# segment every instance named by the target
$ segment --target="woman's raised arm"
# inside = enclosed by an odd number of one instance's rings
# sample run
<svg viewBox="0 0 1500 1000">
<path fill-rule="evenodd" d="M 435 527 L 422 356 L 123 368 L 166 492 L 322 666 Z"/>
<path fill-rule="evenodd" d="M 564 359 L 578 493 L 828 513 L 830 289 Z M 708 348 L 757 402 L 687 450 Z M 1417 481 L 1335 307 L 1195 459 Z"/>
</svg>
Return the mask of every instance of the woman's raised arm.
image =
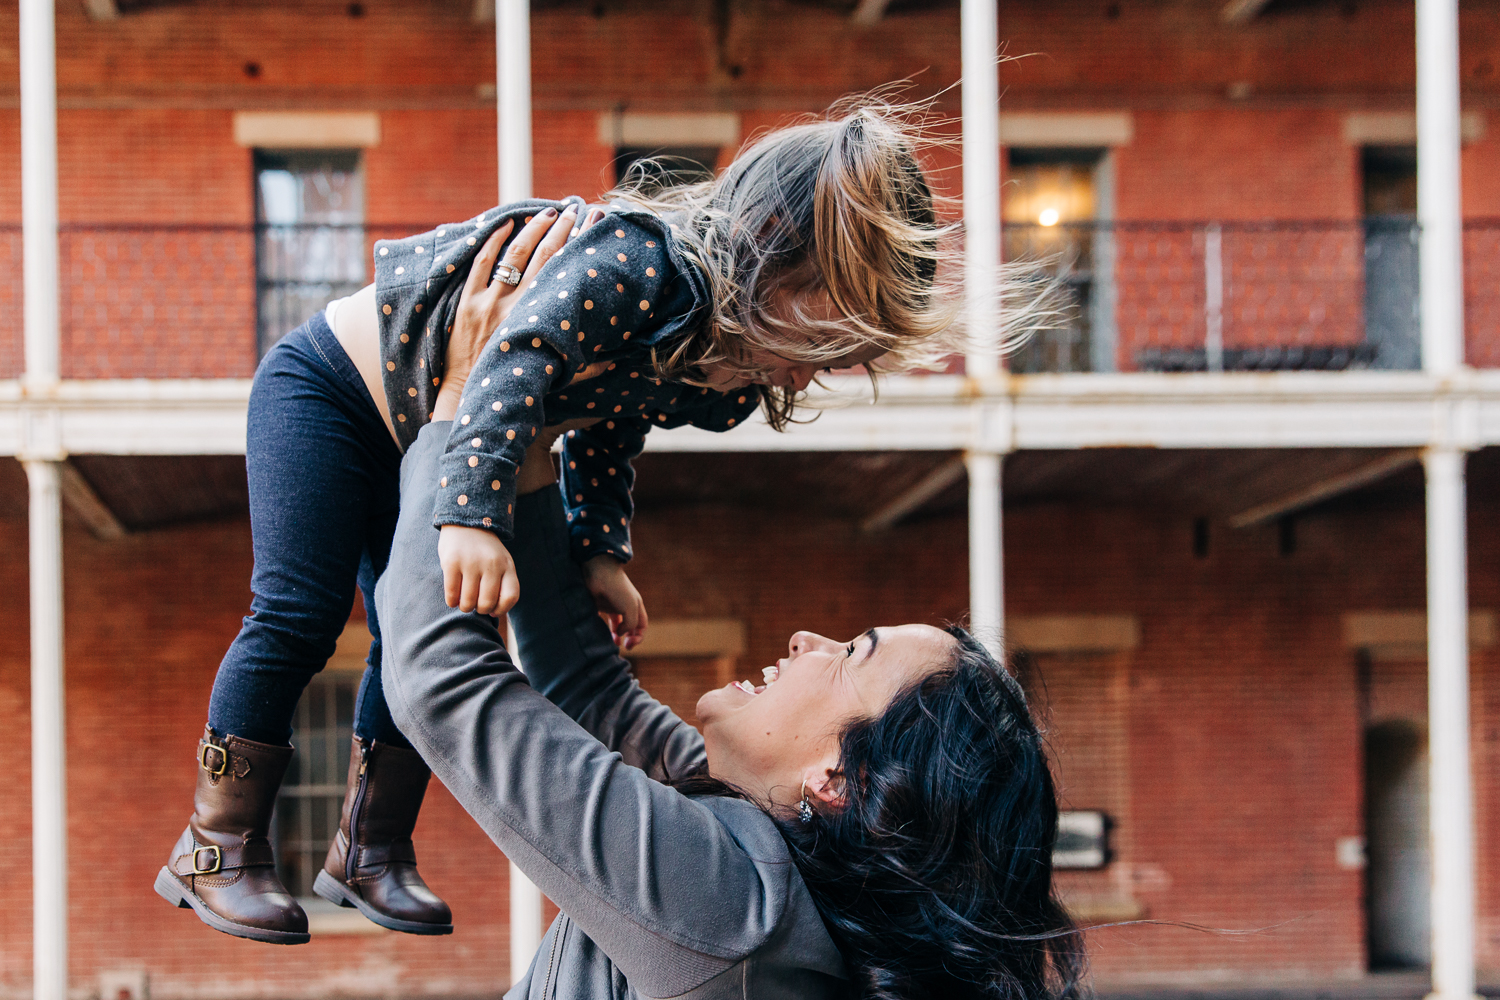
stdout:
<svg viewBox="0 0 1500 1000">
<path fill-rule="evenodd" d="M 492 620 L 446 607 L 430 510 L 448 425 L 433 424 L 423 429 L 403 462 L 401 515 L 388 567 L 375 593 L 384 639 L 384 688 L 395 720 L 438 777 L 503 851 L 604 951 L 638 991 L 647 996 L 676 996 L 695 988 L 760 948 L 782 920 L 795 871 L 775 826 L 739 812 L 757 807 L 737 800 L 692 800 L 630 766 L 537 692 L 511 664 Z M 532 623 L 544 616 L 545 595 L 538 592 Z"/>
<path fill-rule="evenodd" d="M 524 495 L 517 499 L 515 542 L 511 546 L 521 584 L 521 600 L 510 613 L 519 641 L 519 658 L 533 687 L 568 714 L 607 747 L 620 753 L 626 762 L 659 779 L 680 777 L 705 764 L 702 735 L 640 688 L 617 649 L 575 562 L 571 559 L 569 535 L 559 492 L 554 486 Z"/>
</svg>

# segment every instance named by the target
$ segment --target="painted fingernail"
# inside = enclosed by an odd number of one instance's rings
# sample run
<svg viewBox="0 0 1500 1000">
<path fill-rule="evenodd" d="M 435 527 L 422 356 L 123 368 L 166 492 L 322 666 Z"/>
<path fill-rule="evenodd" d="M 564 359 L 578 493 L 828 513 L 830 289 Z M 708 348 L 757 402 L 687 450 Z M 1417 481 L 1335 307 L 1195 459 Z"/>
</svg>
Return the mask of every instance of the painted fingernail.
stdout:
<svg viewBox="0 0 1500 1000">
<path fill-rule="evenodd" d="M 577 207 L 574 205 L 569 205 L 562 214 L 565 216 L 576 216 L 577 212 Z"/>
<path fill-rule="evenodd" d="M 542 217 L 547 218 L 552 218 L 558 214 L 555 208 L 551 208 L 549 207 L 541 213 Z"/>
</svg>

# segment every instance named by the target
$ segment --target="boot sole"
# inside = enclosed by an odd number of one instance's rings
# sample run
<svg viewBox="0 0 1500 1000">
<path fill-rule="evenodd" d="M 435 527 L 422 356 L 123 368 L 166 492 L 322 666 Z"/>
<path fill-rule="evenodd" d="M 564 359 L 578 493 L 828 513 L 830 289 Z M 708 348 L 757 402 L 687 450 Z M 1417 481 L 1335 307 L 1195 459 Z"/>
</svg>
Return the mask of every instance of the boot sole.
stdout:
<svg viewBox="0 0 1500 1000">
<path fill-rule="evenodd" d="M 453 924 L 438 924 L 398 919 L 381 913 L 325 870 L 320 870 L 314 881 L 314 891 L 325 900 L 346 908 L 356 908 L 361 914 L 374 923 L 390 930 L 419 935 L 447 935 L 453 932 Z"/>
<path fill-rule="evenodd" d="M 307 943 L 311 940 L 309 932 L 281 931 L 255 927 L 231 921 L 211 911 L 194 895 L 186 890 L 181 882 L 164 866 L 159 872 L 154 883 L 154 890 L 164 899 L 178 908 L 191 908 L 202 921 L 212 928 L 229 935 L 274 944 L 291 945 Z"/>
</svg>

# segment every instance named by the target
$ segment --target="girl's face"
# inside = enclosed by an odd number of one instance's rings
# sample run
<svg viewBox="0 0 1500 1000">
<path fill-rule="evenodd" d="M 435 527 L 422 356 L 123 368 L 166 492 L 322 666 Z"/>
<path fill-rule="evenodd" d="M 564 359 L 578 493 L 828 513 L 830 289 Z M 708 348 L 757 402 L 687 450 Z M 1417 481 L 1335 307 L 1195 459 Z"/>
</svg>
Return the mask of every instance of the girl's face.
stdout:
<svg viewBox="0 0 1500 1000">
<path fill-rule="evenodd" d="M 789 655 L 765 670 L 766 684 L 735 683 L 705 693 L 695 707 L 705 741 L 710 773 L 764 801 L 792 808 L 805 793 L 833 807 L 838 801 L 840 785 L 837 774 L 840 732 L 854 719 L 879 716 L 902 689 L 950 663 L 956 641 L 944 631 L 925 624 L 873 628 L 852 641 L 838 642 L 810 632 L 799 632 L 790 637 Z"/>
<path fill-rule="evenodd" d="M 804 391 L 821 371 L 856 367 L 874 362 L 884 354 L 877 348 L 869 347 L 833 360 L 816 363 L 796 361 L 782 357 L 766 349 L 758 348 L 749 351 L 749 362 L 763 374 L 756 379 L 735 370 L 725 363 L 707 365 L 704 369 L 708 386 L 723 393 L 757 384 Z M 807 294 L 784 286 L 767 303 L 766 312 L 774 319 L 789 323 L 795 322 L 794 298 L 801 297 L 800 306 L 803 314 L 821 321 L 834 321 L 842 317 L 824 288 Z"/>
</svg>

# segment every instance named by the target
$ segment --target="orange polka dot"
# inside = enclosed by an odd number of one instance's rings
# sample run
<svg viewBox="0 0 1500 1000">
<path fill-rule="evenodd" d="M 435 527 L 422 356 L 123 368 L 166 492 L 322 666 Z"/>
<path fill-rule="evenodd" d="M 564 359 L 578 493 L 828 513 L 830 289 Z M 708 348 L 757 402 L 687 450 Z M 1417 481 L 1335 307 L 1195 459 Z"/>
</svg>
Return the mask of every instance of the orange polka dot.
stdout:
<svg viewBox="0 0 1500 1000">
<path fill-rule="evenodd" d="M 637 371 L 633 371 L 629 374 L 631 378 L 639 378 L 641 374 Z"/>
<path fill-rule="evenodd" d="M 398 414 L 397 417 L 398 422 L 405 423 L 407 418 L 405 414 Z"/>
<path fill-rule="evenodd" d="M 491 380 L 488 376 L 482 380 L 481 385 L 482 387 L 486 387 L 490 384 Z"/>
<path fill-rule="evenodd" d="M 395 270 L 394 274 L 399 275 L 404 274 L 405 270 L 404 266 L 398 266 Z"/>
<path fill-rule="evenodd" d="M 389 361 L 386 365 L 388 371 L 394 371 L 396 367 L 395 363 L 393 361 Z"/>
<path fill-rule="evenodd" d="M 569 461 L 569 469 L 576 469 L 576 461 Z"/>
<path fill-rule="evenodd" d="M 585 334 L 583 331 L 579 331 L 577 338 L 579 342 L 583 342 L 585 338 Z"/>
<path fill-rule="evenodd" d="M 614 407 L 614 412 L 618 413 L 621 412 L 622 408 L 619 404 Z"/>
<path fill-rule="evenodd" d="M 587 272 L 588 276 L 593 277 L 597 277 L 597 271 L 594 269 L 589 269 Z"/>
<path fill-rule="evenodd" d="M 508 352 L 511 348 L 511 344 L 507 341 L 502 341 L 500 345 L 500 350 L 503 352 Z"/>
<path fill-rule="evenodd" d="M 515 432 L 512 428 L 511 430 L 507 430 L 506 434 L 507 440 L 514 440 L 516 435 L 515 436 Z"/>
<path fill-rule="evenodd" d="M 456 266 L 452 264 L 448 264 L 446 268 L 446 273 L 452 273 L 456 270 Z"/>
<path fill-rule="evenodd" d="M 516 376 L 520 376 L 524 374 L 524 370 L 519 367 L 513 368 L 513 374 Z"/>
<path fill-rule="evenodd" d="M 737 403 L 742 404 L 746 402 L 746 398 L 744 395 L 738 396 Z"/>
<path fill-rule="evenodd" d="M 567 319 L 560 322 L 560 328 L 565 331 L 570 330 L 570 323 Z"/>
<path fill-rule="evenodd" d="M 586 404 L 586 408 L 590 409 L 594 408 L 596 404 L 591 401 Z"/>
<path fill-rule="evenodd" d="M 440 379 L 435 376 L 432 380 L 433 385 L 436 386 L 440 385 Z"/>
<path fill-rule="evenodd" d="M 626 262 L 628 259 L 626 254 L 622 253 L 617 253 L 617 259 L 621 262 Z"/>
<path fill-rule="evenodd" d="M 496 401 L 491 404 L 493 410 L 497 412 L 502 409 L 502 401 Z"/>
<path fill-rule="evenodd" d="M 642 299 L 639 304 L 639 308 L 642 310 L 647 310 L 650 308 L 650 304 L 648 300 Z"/>
<path fill-rule="evenodd" d="M 472 468 L 477 467 L 479 461 L 477 456 L 471 456 L 468 460 L 468 465 Z"/>
<path fill-rule="evenodd" d="M 399 338 L 401 343 L 409 343 L 409 334 L 402 333 Z"/>
<path fill-rule="evenodd" d="M 482 520 L 482 524 L 486 527 L 492 526 L 492 519 L 489 517 L 484 517 Z"/>
<path fill-rule="evenodd" d="M 731 418 L 727 421 L 727 425 L 732 427 L 736 423 L 735 419 Z"/>
<path fill-rule="evenodd" d="M 546 365 L 545 370 L 546 374 L 550 375 L 554 373 L 554 369 L 552 365 Z"/>
<path fill-rule="evenodd" d="M 415 312 L 421 313 L 423 307 L 423 303 L 417 303 L 414 307 Z"/>
<path fill-rule="evenodd" d="M 408 395 L 414 398 L 417 394 L 417 390 L 414 386 L 408 389 Z"/>
<path fill-rule="evenodd" d="M 482 443 L 482 439 L 476 436 L 471 442 L 471 446 L 476 448 L 480 447 Z"/>
<path fill-rule="evenodd" d="M 654 268 L 648 267 L 645 272 L 648 277 L 653 277 L 657 274 Z"/>
<path fill-rule="evenodd" d="M 596 249 L 591 247 L 586 249 L 585 252 L 588 255 L 592 255 L 596 253 Z M 594 272 L 590 271 L 590 275 L 593 276 Z"/>
<path fill-rule="evenodd" d="M 603 532 L 608 533 L 610 532 L 610 527 L 607 525 L 603 525 L 602 528 Z M 595 480 L 593 485 L 597 485 L 597 480 Z"/>
<path fill-rule="evenodd" d="M 613 327 L 618 324 L 618 317 L 613 315 L 610 319 L 610 323 Z"/>
<path fill-rule="evenodd" d="M 470 415 L 465 414 L 460 421 L 462 425 L 467 425 L 471 419 Z"/>
<path fill-rule="evenodd" d="M 582 502 L 583 498 L 582 494 L 576 494 L 575 497 L 575 502 Z"/>
<path fill-rule="evenodd" d="M 654 248 L 657 244 L 653 241 L 647 241 L 646 246 L 649 248 Z"/>
<path fill-rule="evenodd" d="M 593 300 L 585 300 L 584 306 L 586 310 L 592 310 L 594 306 Z"/>
<path fill-rule="evenodd" d="M 392 314 L 392 307 L 388 304 L 384 304 L 382 308 L 383 313 L 388 316 Z"/>
<path fill-rule="evenodd" d="M 493 480 L 491 484 L 492 490 L 497 491 L 501 489 L 501 482 L 497 479 Z"/>
<path fill-rule="evenodd" d="M 389 253 L 389 247 L 381 247 L 379 251 L 380 256 L 387 256 Z"/>
<path fill-rule="evenodd" d="M 525 404 L 528 406 L 534 405 L 534 397 L 528 395 L 525 399 Z"/>
<path fill-rule="evenodd" d="M 589 546 L 591 540 L 587 539 L 583 539 L 581 544 L 585 547 Z"/>
<path fill-rule="evenodd" d="M 465 495 L 460 495 L 457 499 L 457 503 L 461 506 L 466 505 L 468 501 L 468 497 Z"/>
<path fill-rule="evenodd" d="M 445 488 L 448 484 L 447 476 L 440 479 L 440 486 Z"/>
<path fill-rule="evenodd" d="M 618 229 L 614 232 L 617 238 L 624 238 L 625 234 L 624 229 Z"/>
</svg>

